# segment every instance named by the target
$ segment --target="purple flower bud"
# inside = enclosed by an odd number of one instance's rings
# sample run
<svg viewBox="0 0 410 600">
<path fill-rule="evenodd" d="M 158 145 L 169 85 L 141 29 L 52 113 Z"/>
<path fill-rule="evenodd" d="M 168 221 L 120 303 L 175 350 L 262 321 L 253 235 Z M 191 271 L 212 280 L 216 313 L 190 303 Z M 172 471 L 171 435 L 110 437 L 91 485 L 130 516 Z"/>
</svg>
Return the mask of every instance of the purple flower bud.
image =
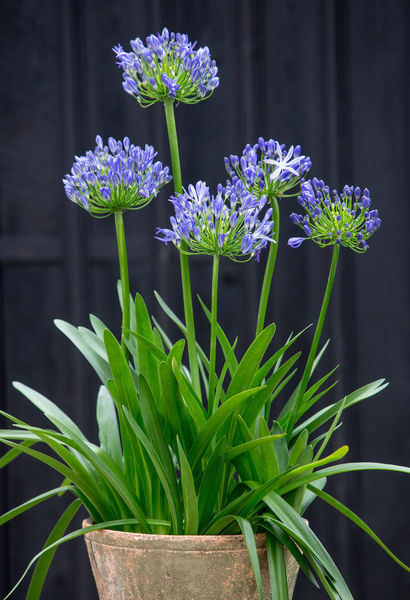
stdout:
<svg viewBox="0 0 410 600">
<path fill-rule="evenodd" d="M 295 213 L 291 213 L 289 217 L 291 222 L 296 225 L 298 225 L 300 222 L 300 216 Z"/>
<path fill-rule="evenodd" d="M 100 193 L 103 198 L 108 201 L 110 200 L 111 192 L 110 188 L 108 187 L 101 187 L 99 190 Z"/>
<path fill-rule="evenodd" d="M 115 154 L 116 150 L 116 144 L 117 146 L 116 140 L 112 137 L 110 136 L 108 140 L 108 142 L 109 148 L 112 154 Z"/>
<path fill-rule="evenodd" d="M 306 235 L 306 236 L 310 237 L 312 236 L 312 232 L 309 226 L 305 224 L 303 228 Z"/>
<path fill-rule="evenodd" d="M 304 242 L 306 238 L 300 237 L 293 237 L 288 239 L 288 245 L 292 247 L 293 248 L 297 248 Z"/>
<path fill-rule="evenodd" d="M 95 139 L 97 147 L 102 150 L 103 148 L 103 141 L 101 136 L 99 135 L 97 135 Z"/>
<path fill-rule="evenodd" d="M 124 170 L 123 176 L 124 186 L 127 187 L 132 183 L 133 179 L 133 172 L 130 170 L 126 170 L 125 172 Z"/>
<path fill-rule="evenodd" d="M 130 78 L 126 78 L 122 83 L 123 88 L 128 94 L 137 96 L 139 95 L 139 91 L 137 83 L 132 79 Z"/>
<path fill-rule="evenodd" d="M 226 239 L 227 238 L 227 234 L 218 234 L 217 239 L 218 245 L 220 249 L 222 249 Z"/>
</svg>

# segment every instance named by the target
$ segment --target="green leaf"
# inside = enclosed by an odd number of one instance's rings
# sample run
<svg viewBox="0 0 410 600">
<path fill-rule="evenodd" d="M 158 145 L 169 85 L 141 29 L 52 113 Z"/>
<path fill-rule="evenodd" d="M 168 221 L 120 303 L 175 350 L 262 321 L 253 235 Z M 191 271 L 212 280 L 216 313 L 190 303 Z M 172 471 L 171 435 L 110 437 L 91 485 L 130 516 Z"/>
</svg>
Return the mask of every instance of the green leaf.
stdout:
<svg viewBox="0 0 410 600">
<path fill-rule="evenodd" d="M 61 486 L 48 491 L 34 497 L 15 508 L 7 512 L 0 516 L 0 526 L 4 524 L 26 511 L 46 500 L 50 498 L 70 490 L 72 492 L 76 489 L 72 486 L 68 485 L 69 486 Z"/>
<path fill-rule="evenodd" d="M 22 450 L 18 447 L 10 450 L 5 453 L 0 459 L 0 470 L 6 466 L 22 454 Z M 23 447 L 30 447 L 35 444 L 38 440 L 36 435 L 36 439 L 33 440 L 27 439 L 23 441 L 19 444 Z M 2 430 L 0 430 L 0 442 L 2 438 Z M 16 439 L 21 439 L 19 435 Z M 13 439 L 13 437 L 9 438 L 7 439 Z M 14 433 L 19 433 L 17 432 L 11 432 Z"/>
<path fill-rule="evenodd" d="M 264 437 L 259 437 L 250 441 L 240 444 L 230 448 L 226 453 L 226 459 L 231 460 L 242 454 L 258 447 L 262 447 L 266 445 L 271 445 L 274 440 L 278 439 L 278 436 L 268 435 Z M 282 434 L 281 437 L 282 437 L 286 434 Z"/>
<path fill-rule="evenodd" d="M 47 551 L 40 557 L 34 570 L 26 596 L 26 600 L 39 600 L 42 594 L 43 586 L 56 551 L 58 546 L 55 546 Z M 62 538 L 67 528 L 78 511 L 82 504 L 81 500 L 77 499 L 69 505 L 60 518 L 51 532 L 45 543 L 44 548 L 48 547 Z"/>
<path fill-rule="evenodd" d="M 297 426 L 293 431 L 292 437 L 297 436 L 303 429 L 307 429 L 310 433 L 314 431 L 333 417 L 338 411 L 343 402 L 345 402 L 344 409 L 348 408 L 367 398 L 368 398 L 378 393 L 387 387 L 388 383 L 384 383 L 385 379 L 381 379 L 364 386 L 353 392 L 339 401 L 321 410 Z"/>
<path fill-rule="evenodd" d="M 206 422 L 207 414 L 200 400 L 196 394 L 189 380 L 185 377 L 175 359 L 172 363 L 172 369 L 178 383 L 179 391 L 184 400 L 195 426 L 196 431 L 199 431 Z"/>
<path fill-rule="evenodd" d="M 168 479 L 168 473 L 152 443 L 126 408 L 124 407 L 124 412 L 136 437 L 142 444 L 146 450 L 158 475 L 168 500 L 172 518 L 173 526 L 173 533 L 178 534 L 182 533 L 182 526 L 181 511 L 178 490 L 175 490 L 175 485 Z"/>
<path fill-rule="evenodd" d="M 192 445 L 194 437 L 195 428 L 185 404 L 180 394 L 178 382 L 168 362 L 160 362 L 159 372 L 164 402 L 165 412 L 164 416 L 171 429 L 174 439 L 179 435 L 183 448 L 187 451 Z M 179 367 L 174 357 L 175 368 Z"/>
<path fill-rule="evenodd" d="M 323 477 L 327 477 L 338 474 L 348 472 L 372 470 L 381 470 L 392 471 L 410 474 L 410 468 L 403 466 L 390 464 L 370 462 L 360 462 L 356 463 L 345 463 L 321 469 L 310 474 L 298 478 L 297 482 L 290 482 L 279 489 L 280 495 L 282 495 L 300 485 L 308 484 Z"/>
<path fill-rule="evenodd" d="M 97 336 L 101 339 L 103 339 L 103 334 L 105 329 L 107 329 L 106 325 L 102 322 L 99 318 L 92 314 L 89 315 L 90 322 Z"/>
<path fill-rule="evenodd" d="M 410 571 L 410 567 L 404 563 L 395 555 L 390 551 L 387 547 L 365 522 L 352 511 L 340 502 L 330 495 L 314 486 L 308 485 L 308 489 L 317 496 L 326 502 L 348 518 L 353 522 L 372 538 L 391 558 L 407 571 Z"/>
<path fill-rule="evenodd" d="M 260 600 L 263 600 L 262 591 L 262 584 L 260 567 L 254 533 L 250 522 L 246 519 L 237 515 L 233 515 L 241 530 L 248 552 Z"/>
<path fill-rule="evenodd" d="M 284 378 L 300 356 L 299 352 L 289 359 L 276 371 L 272 374 L 266 382 L 264 389 L 259 392 L 255 397 L 252 403 L 248 405 L 248 406 L 243 413 L 243 418 L 249 427 L 252 427 L 257 417 L 269 400 L 270 404 L 276 396 L 286 384 L 289 381 L 290 377 L 284 380 Z"/>
<path fill-rule="evenodd" d="M 226 399 L 236 395 L 249 387 L 251 381 L 273 337 L 276 328 L 275 324 L 271 324 L 260 333 L 249 347 L 239 364 L 234 373 L 226 394 Z"/>
<path fill-rule="evenodd" d="M 299 459 L 301 454 L 306 447 L 309 435 L 307 428 L 300 433 L 292 447 L 290 455 L 289 464 L 291 467 L 299 463 Z"/>
<path fill-rule="evenodd" d="M 178 489 L 174 466 L 168 445 L 164 435 L 163 426 L 160 419 L 154 397 L 148 383 L 144 377 L 140 375 L 139 379 L 140 397 L 141 411 L 148 436 L 163 466 L 174 495 L 178 496 Z"/>
<path fill-rule="evenodd" d="M 84 435 L 75 423 L 55 404 L 44 396 L 33 389 L 21 383 L 13 381 L 11 385 L 27 398 L 56 426 L 57 421 L 63 423 L 66 429 L 74 433 L 83 439 L 86 439 Z"/>
<path fill-rule="evenodd" d="M 190 451 L 189 456 L 191 467 L 194 470 L 213 439 L 213 437 L 229 416 L 234 412 L 247 400 L 262 388 L 251 388 L 232 396 L 221 405 L 217 409 L 207 421 L 199 433 Z"/>
<path fill-rule="evenodd" d="M 199 519 L 198 514 L 198 503 L 192 471 L 181 444 L 177 436 L 177 442 L 179 458 L 179 463 L 181 474 L 181 484 L 183 496 L 185 520 L 184 521 L 184 531 L 185 535 L 196 535 L 198 532 L 198 523 Z"/>
<path fill-rule="evenodd" d="M 98 393 L 97 400 L 97 419 L 99 431 L 99 439 L 101 446 L 113 459 L 118 465 L 122 466 L 122 450 L 117 417 L 114 401 L 105 386 L 101 386 Z"/>
<path fill-rule="evenodd" d="M 185 346 L 185 340 L 180 339 L 176 342 L 171 349 L 168 356 L 167 361 L 170 367 L 171 365 L 172 367 L 172 362 L 175 358 L 177 364 L 181 369 L 181 364 L 184 350 Z"/>
<path fill-rule="evenodd" d="M 269 569 L 270 580 L 272 596 L 275 600 L 289 600 L 287 577 L 285 560 L 284 555 L 284 549 L 281 543 L 275 539 L 272 535 L 267 534 L 266 538 L 267 544 L 268 570 Z"/>
<path fill-rule="evenodd" d="M 125 405 L 132 414 L 138 414 L 139 410 L 139 401 L 135 383 L 126 360 L 124 354 L 118 341 L 112 333 L 107 329 L 104 333 L 104 341 L 107 352 L 110 368 L 117 392 L 116 397 L 118 404 L 117 408 L 120 412 L 122 405 Z"/>
<path fill-rule="evenodd" d="M 284 547 L 288 549 L 290 553 L 297 562 L 304 573 L 314 586 L 318 588 L 319 586 L 313 575 L 308 562 L 298 547 L 289 535 L 271 522 L 272 514 L 267 514 L 262 514 L 260 522 L 258 520 L 259 525 L 280 542 Z M 265 516 L 268 517 L 266 521 L 264 520 Z"/>
<path fill-rule="evenodd" d="M 161 389 L 158 370 L 158 361 L 153 354 L 142 342 L 138 341 L 138 349 L 139 371 L 146 379 L 155 398 L 160 399 L 160 395 Z M 136 331 L 154 344 L 155 340 L 150 318 L 144 301 L 141 295 L 137 293 L 135 300 L 136 326 Z"/>
<path fill-rule="evenodd" d="M 238 363 L 236 359 L 235 353 L 232 351 L 235 345 L 231 345 L 228 339 L 221 326 L 217 322 L 216 330 L 217 338 L 220 343 L 226 361 L 227 361 L 229 370 L 232 377 L 238 366 Z M 198 294 L 198 299 L 205 314 L 211 323 L 211 314 L 202 300 Z"/>
<path fill-rule="evenodd" d="M 279 519 L 272 519 L 272 522 L 289 534 L 303 549 L 307 548 L 321 564 L 332 581 L 335 588 L 338 593 L 343 600 L 354 600 L 342 576 L 328 553 L 319 540 L 298 513 L 280 496 L 271 490 L 263 499 L 268 507 Z"/>
<path fill-rule="evenodd" d="M 224 363 L 221 373 L 218 380 L 215 393 L 214 402 L 215 406 L 218 406 L 220 399 L 224 402 L 225 394 L 223 390 L 223 385 L 227 371 L 231 362 L 231 355 L 234 355 L 236 346 L 237 344 L 238 338 L 236 338 L 233 344 L 230 352 Z"/>
<path fill-rule="evenodd" d="M 226 436 L 222 436 L 218 441 L 207 463 L 201 479 L 198 497 L 199 528 L 200 534 L 213 513 L 214 507 L 218 497 L 225 460 L 225 453 L 227 446 Z"/>
<path fill-rule="evenodd" d="M 285 438 L 280 438 L 274 442 L 273 446 L 276 457 L 276 460 L 280 473 L 284 471 L 287 467 L 289 463 L 289 457 L 290 459 L 287 443 Z M 271 432 L 276 435 L 281 435 L 283 432 L 279 422 L 273 421 Z"/>
<path fill-rule="evenodd" d="M 277 448 L 275 451 L 275 445 L 272 441 L 269 445 L 261 447 L 261 460 L 263 467 L 263 478 L 258 479 L 261 481 L 265 481 L 271 479 L 279 474 L 281 469 L 277 457 Z M 257 426 L 258 436 L 269 436 L 271 433 L 264 417 L 262 415 L 258 419 Z M 274 441 L 279 439 L 285 436 L 284 432 L 275 434 L 277 435 L 271 436 Z"/>
<path fill-rule="evenodd" d="M 275 366 L 275 373 L 280 367 L 282 358 L 287 349 L 310 327 L 310 325 L 293 337 L 290 337 L 284 346 L 283 346 L 268 359 L 258 370 L 255 374 L 252 381 L 252 385 L 257 384 L 257 385 L 261 384 L 268 374 L 271 369 Z M 297 354 L 300 356 L 301 352 Z"/>
<path fill-rule="evenodd" d="M 57 328 L 65 334 L 84 356 L 88 361 L 100 378 L 104 385 L 111 376 L 109 366 L 107 362 L 89 346 L 88 342 L 84 339 L 84 335 L 74 326 L 64 321 L 56 319 L 54 322 Z"/>
</svg>

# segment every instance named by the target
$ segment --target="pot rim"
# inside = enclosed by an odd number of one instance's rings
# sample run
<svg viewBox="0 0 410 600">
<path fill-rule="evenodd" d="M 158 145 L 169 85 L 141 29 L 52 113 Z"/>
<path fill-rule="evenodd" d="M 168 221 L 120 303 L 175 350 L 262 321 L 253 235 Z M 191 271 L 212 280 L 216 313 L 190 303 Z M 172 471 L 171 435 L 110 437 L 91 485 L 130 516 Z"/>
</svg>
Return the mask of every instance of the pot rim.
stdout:
<svg viewBox="0 0 410 600">
<path fill-rule="evenodd" d="M 215 551 L 244 550 L 247 552 L 246 546 L 242 534 L 226 535 L 185 535 L 151 534 L 127 532 L 109 529 L 102 529 L 83 534 L 84 537 L 92 543 L 100 543 L 106 545 L 129 547 L 138 547 L 142 549 L 182 551 Z M 256 547 L 261 549 L 266 548 L 266 533 L 257 533 L 255 536 Z M 91 518 L 83 519 L 82 528 L 92 525 L 93 521 Z"/>
</svg>

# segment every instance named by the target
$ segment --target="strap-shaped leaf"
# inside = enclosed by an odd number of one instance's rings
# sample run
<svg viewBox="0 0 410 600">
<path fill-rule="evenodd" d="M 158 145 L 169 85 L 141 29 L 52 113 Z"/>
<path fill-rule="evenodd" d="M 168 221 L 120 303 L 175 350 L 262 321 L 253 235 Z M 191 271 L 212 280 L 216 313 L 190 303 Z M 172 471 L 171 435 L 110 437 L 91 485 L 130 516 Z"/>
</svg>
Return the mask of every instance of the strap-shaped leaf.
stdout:
<svg viewBox="0 0 410 600">
<path fill-rule="evenodd" d="M 65 492 L 70 491 L 72 492 L 76 489 L 72 486 L 68 485 L 66 486 L 62 486 L 50 490 L 32 498 L 29 500 L 9 511 L 0 516 L 0 526 L 4 524 L 26 511 L 46 500 L 52 497 L 63 494 Z"/>
<path fill-rule="evenodd" d="M 33 573 L 25 599 L 28 600 L 38 600 L 41 596 L 44 584 L 46 578 L 51 564 L 58 546 L 56 546 L 43 553 L 38 561 Z M 47 548 L 55 542 L 61 539 L 76 514 L 80 508 L 82 504 L 81 500 L 76 499 L 68 506 L 59 519 L 45 542 L 44 548 Z"/>
<path fill-rule="evenodd" d="M 344 409 L 351 407 L 359 402 L 376 394 L 383 390 L 389 384 L 383 379 L 379 379 L 358 389 L 339 401 L 319 411 L 303 422 L 301 423 L 293 430 L 292 437 L 297 436 L 305 427 L 310 433 L 314 431 L 333 417 L 338 411 L 343 402 L 345 402 Z"/>
<path fill-rule="evenodd" d="M 228 368 L 232 377 L 238 366 L 238 363 L 235 355 L 232 351 L 233 345 L 231 345 L 227 337 L 219 323 L 217 323 L 216 332 L 217 338 L 221 346 L 225 359 L 228 363 Z M 211 323 L 211 313 L 206 306 L 198 294 L 198 299 L 205 314 Z"/>
<path fill-rule="evenodd" d="M 187 377 L 183 374 L 180 367 L 175 360 L 172 363 L 172 370 L 177 380 L 180 392 L 186 404 L 188 410 L 196 426 L 196 430 L 199 431 L 205 423 L 206 421 L 207 414 L 201 402 Z"/>
<path fill-rule="evenodd" d="M 220 488 L 224 465 L 226 459 L 224 455 L 227 447 L 227 443 L 226 436 L 222 436 L 216 445 L 208 461 L 202 476 L 198 494 L 199 532 L 201 533 L 203 528 L 209 520 L 213 512 Z"/>
<path fill-rule="evenodd" d="M 187 452 L 191 447 L 194 439 L 195 427 L 190 414 L 184 402 L 180 393 L 178 382 L 168 362 L 161 362 L 159 368 L 159 372 L 164 403 L 165 418 L 170 427 L 174 441 L 178 434 L 183 447 Z M 174 358 L 177 367 L 176 359 Z"/>
<path fill-rule="evenodd" d="M 181 483 L 184 506 L 184 531 L 185 535 L 196 535 L 198 532 L 198 523 L 199 519 L 198 514 L 198 503 L 193 475 L 188 461 L 178 437 L 177 438 L 177 443 L 179 458 L 179 463 L 181 474 Z"/>
<path fill-rule="evenodd" d="M 84 435 L 75 423 L 55 404 L 50 400 L 35 390 L 19 382 L 13 382 L 11 385 L 26 397 L 55 425 L 57 421 L 63 423 L 65 427 L 83 439 L 86 439 Z"/>
<path fill-rule="evenodd" d="M 254 533 L 250 523 L 247 519 L 233 514 L 235 520 L 238 524 L 242 533 L 248 552 L 258 592 L 260 600 L 263 600 L 262 589 L 262 584 L 260 567 Z"/>
<path fill-rule="evenodd" d="M 118 425 L 117 415 L 114 402 L 110 394 L 105 386 L 101 386 L 98 393 L 97 400 L 97 420 L 99 431 L 99 439 L 101 446 L 113 459 L 118 465 L 122 466 L 122 451 L 121 442 Z"/>
<path fill-rule="evenodd" d="M 272 395 L 275 390 L 280 387 L 282 383 L 286 384 L 289 379 L 284 379 L 290 370 L 299 358 L 301 353 L 299 352 L 294 355 L 290 358 L 276 371 L 269 377 L 265 384 L 265 388 L 259 392 L 257 396 L 255 396 L 254 401 L 244 410 L 243 417 L 249 427 L 252 427 L 257 417 L 268 402 L 272 402 L 273 400 Z"/>
<path fill-rule="evenodd" d="M 404 563 L 395 555 L 389 549 L 362 519 L 339 501 L 329 494 L 312 485 L 308 485 L 308 489 L 317 496 L 348 518 L 365 532 L 396 562 L 404 569 L 410 572 L 410 567 Z"/>
<path fill-rule="evenodd" d="M 168 500 L 173 526 L 173 534 L 180 534 L 183 530 L 182 526 L 181 509 L 178 491 L 175 487 L 174 483 L 169 480 L 169 475 L 156 450 L 150 440 L 140 427 L 128 410 L 124 407 L 124 412 L 136 437 L 142 444 L 146 450 L 158 475 Z"/>
<path fill-rule="evenodd" d="M 215 434 L 231 414 L 241 407 L 243 403 L 254 395 L 261 388 L 251 388 L 241 392 L 231 397 L 220 406 L 217 409 L 209 419 L 199 433 L 193 445 L 189 454 L 190 463 L 193 470 L 194 470 L 210 444 Z"/>
<path fill-rule="evenodd" d="M 62 320 L 57 319 L 53 322 L 59 330 L 63 332 L 85 357 L 93 368 L 101 380 L 104 385 L 111 376 L 109 366 L 106 360 L 103 359 L 94 349 L 90 347 L 83 334 L 74 326 Z"/>
<path fill-rule="evenodd" d="M 300 515 L 279 495 L 272 491 L 264 497 L 264 501 L 268 507 L 277 518 L 272 521 L 279 527 L 289 534 L 301 547 L 308 549 L 324 568 L 327 574 L 331 579 L 337 592 L 343 600 L 353 600 L 353 597 L 337 567 L 324 547 L 319 540 Z"/>
<path fill-rule="evenodd" d="M 151 351 L 140 341 L 138 341 L 138 351 L 139 371 L 145 378 L 148 382 L 154 396 L 160 402 L 160 397 L 161 389 L 158 370 L 158 361 Z M 155 344 L 155 340 L 149 314 L 144 301 L 141 295 L 137 294 L 135 298 L 136 331 L 148 340 Z"/>
<path fill-rule="evenodd" d="M 256 338 L 245 353 L 234 373 L 226 394 L 226 398 L 229 398 L 248 388 L 253 377 L 274 335 L 277 326 L 273 323 L 265 328 Z"/>
<path fill-rule="evenodd" d="M 300 486 L 322 478 L 347 472 L 374 470 L 381 470 L 399 472 L 407 474 L 410 474 L 410 468 L 403 466 L 383 463 L 367 462 L 358 462 L 356 463 L 344 463 L 339 465 L 335 465 L 319 470 L 307 475 L 303 475 L 295 481 L 286 484 L 280 488 L 280 494 L 282 495 L 295 488 Z"/>
<path fill-rule="evenodd" d="M 266 537 L 267 543 L 267 554 L 272 596 L 275 600 L 289 600 L 286 566 L 285 562 L 283 545 L 271 535 L 268 533 Z"/>
</svg>

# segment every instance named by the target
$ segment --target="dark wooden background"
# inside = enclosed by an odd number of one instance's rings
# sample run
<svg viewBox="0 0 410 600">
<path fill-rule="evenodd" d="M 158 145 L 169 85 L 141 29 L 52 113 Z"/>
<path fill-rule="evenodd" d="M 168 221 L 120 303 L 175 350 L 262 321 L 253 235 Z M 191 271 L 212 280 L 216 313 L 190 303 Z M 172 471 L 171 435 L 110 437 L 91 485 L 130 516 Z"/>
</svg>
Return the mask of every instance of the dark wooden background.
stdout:
<svg viewBox="0 0 410 600">
<path fill-rule="evenodd" d="M 1 96 L 0 197 L 1 407 L 31 422 L 42 422 L 27 401 L 10 388 L 12 379 L 22 380 L 55 400 L 94 438 L 96 382 L 85 362 L 51 323 L 56 316 L 86 326 L 89 311 L 96 314 L 118 333 L 120 317 L 114 289 L 118 275 L 112 219 L 97 221 L 65 199 L 61 179 L 71 166 L 74 155 L 93 147 L 95 135 L 129 137 L 137 144 L 153 143 L 163 161 L 170 163 L 161 105 L 143 111 L 123 90 L 111 46 L 167 27 L 209 46 L 219 66 L 221 84 L 211 99 L 196 106 L 177 107 L 184 184 L 202 179 L 213 185 L 225 179 L 223 155 L 236 153 L 259 136 L 273 137 L 288 145 L 300 143 L 313 162 L 312 173 L 339 189 L 346 183 L 369 187 L 384 222 L 366 256 L 343 251 L 325 333 L 333 338 L 323 366 L 330 368 L 341 361 L 336 398 L 381 376 L 392 382 L 386 391 L 346 413 L 336 442 L 351 445 L 350 460 L 371 460 L 405 464 L 409 457 L 409 276 L 409 162 L 409 45 L 410 3 L 405 0 L 235 0 L 133 0 L 2 0 L 0 21 L 1 45 Z M 358 600 L 409 599 L 410 577 L 352 525 L 318 502 L 309 515 L 311 525 L 330 549 Z M 331 256 L 309 243 L 294 251 L 285 245 L 287 237 L 298 233 L 287 221 L 295 203 L 282 203 L 281 242 L 269 318 L 277 322 L 279 342 L 316 318 Z M 328 486 L 336 496 L 365 518 L 392 550 L 409 562 L 409 479 L 399 474 L 373 473 L 339 476 Z M 166 325 L 152 296 L 157 288 L 180 314 L 181 310 L 177 252 L 152 239 L 155 226 L 166 226 L 169 210 L 164 192 L 149 208 L 126 218 L 133 290 L 142 292 L 151 310 Z M 16 581 L 29 559 L 39 550 L 67 500 L 61 499 L 39 507 L 0 530 L 0 592 L 3 596 Z M 231 338 L 239 334 L 242 351 L 252 335 L 263 264 L 240 266 L 225 261 L 222 268 L 220 313 Z M 59 550 L 42 597 L 51 600 L 92 600 L 96 595 L 81 541 Z M 60 482 L 50 471 L 21 458 L 0 477 L 0 513 Z M 209 259 L 192 260 L 193 288 L 208 300 L 210 265 Z M 300 577 L 294 598 L 317 599 L 326 597 Z M 199 335 L 206 344 L 206 325 L 197 306 Z M 305 351 L 311 338 L 307 334 L 300 347 Z M 14 598 L 24 598 L 23 587 Z"/>
</svg>

